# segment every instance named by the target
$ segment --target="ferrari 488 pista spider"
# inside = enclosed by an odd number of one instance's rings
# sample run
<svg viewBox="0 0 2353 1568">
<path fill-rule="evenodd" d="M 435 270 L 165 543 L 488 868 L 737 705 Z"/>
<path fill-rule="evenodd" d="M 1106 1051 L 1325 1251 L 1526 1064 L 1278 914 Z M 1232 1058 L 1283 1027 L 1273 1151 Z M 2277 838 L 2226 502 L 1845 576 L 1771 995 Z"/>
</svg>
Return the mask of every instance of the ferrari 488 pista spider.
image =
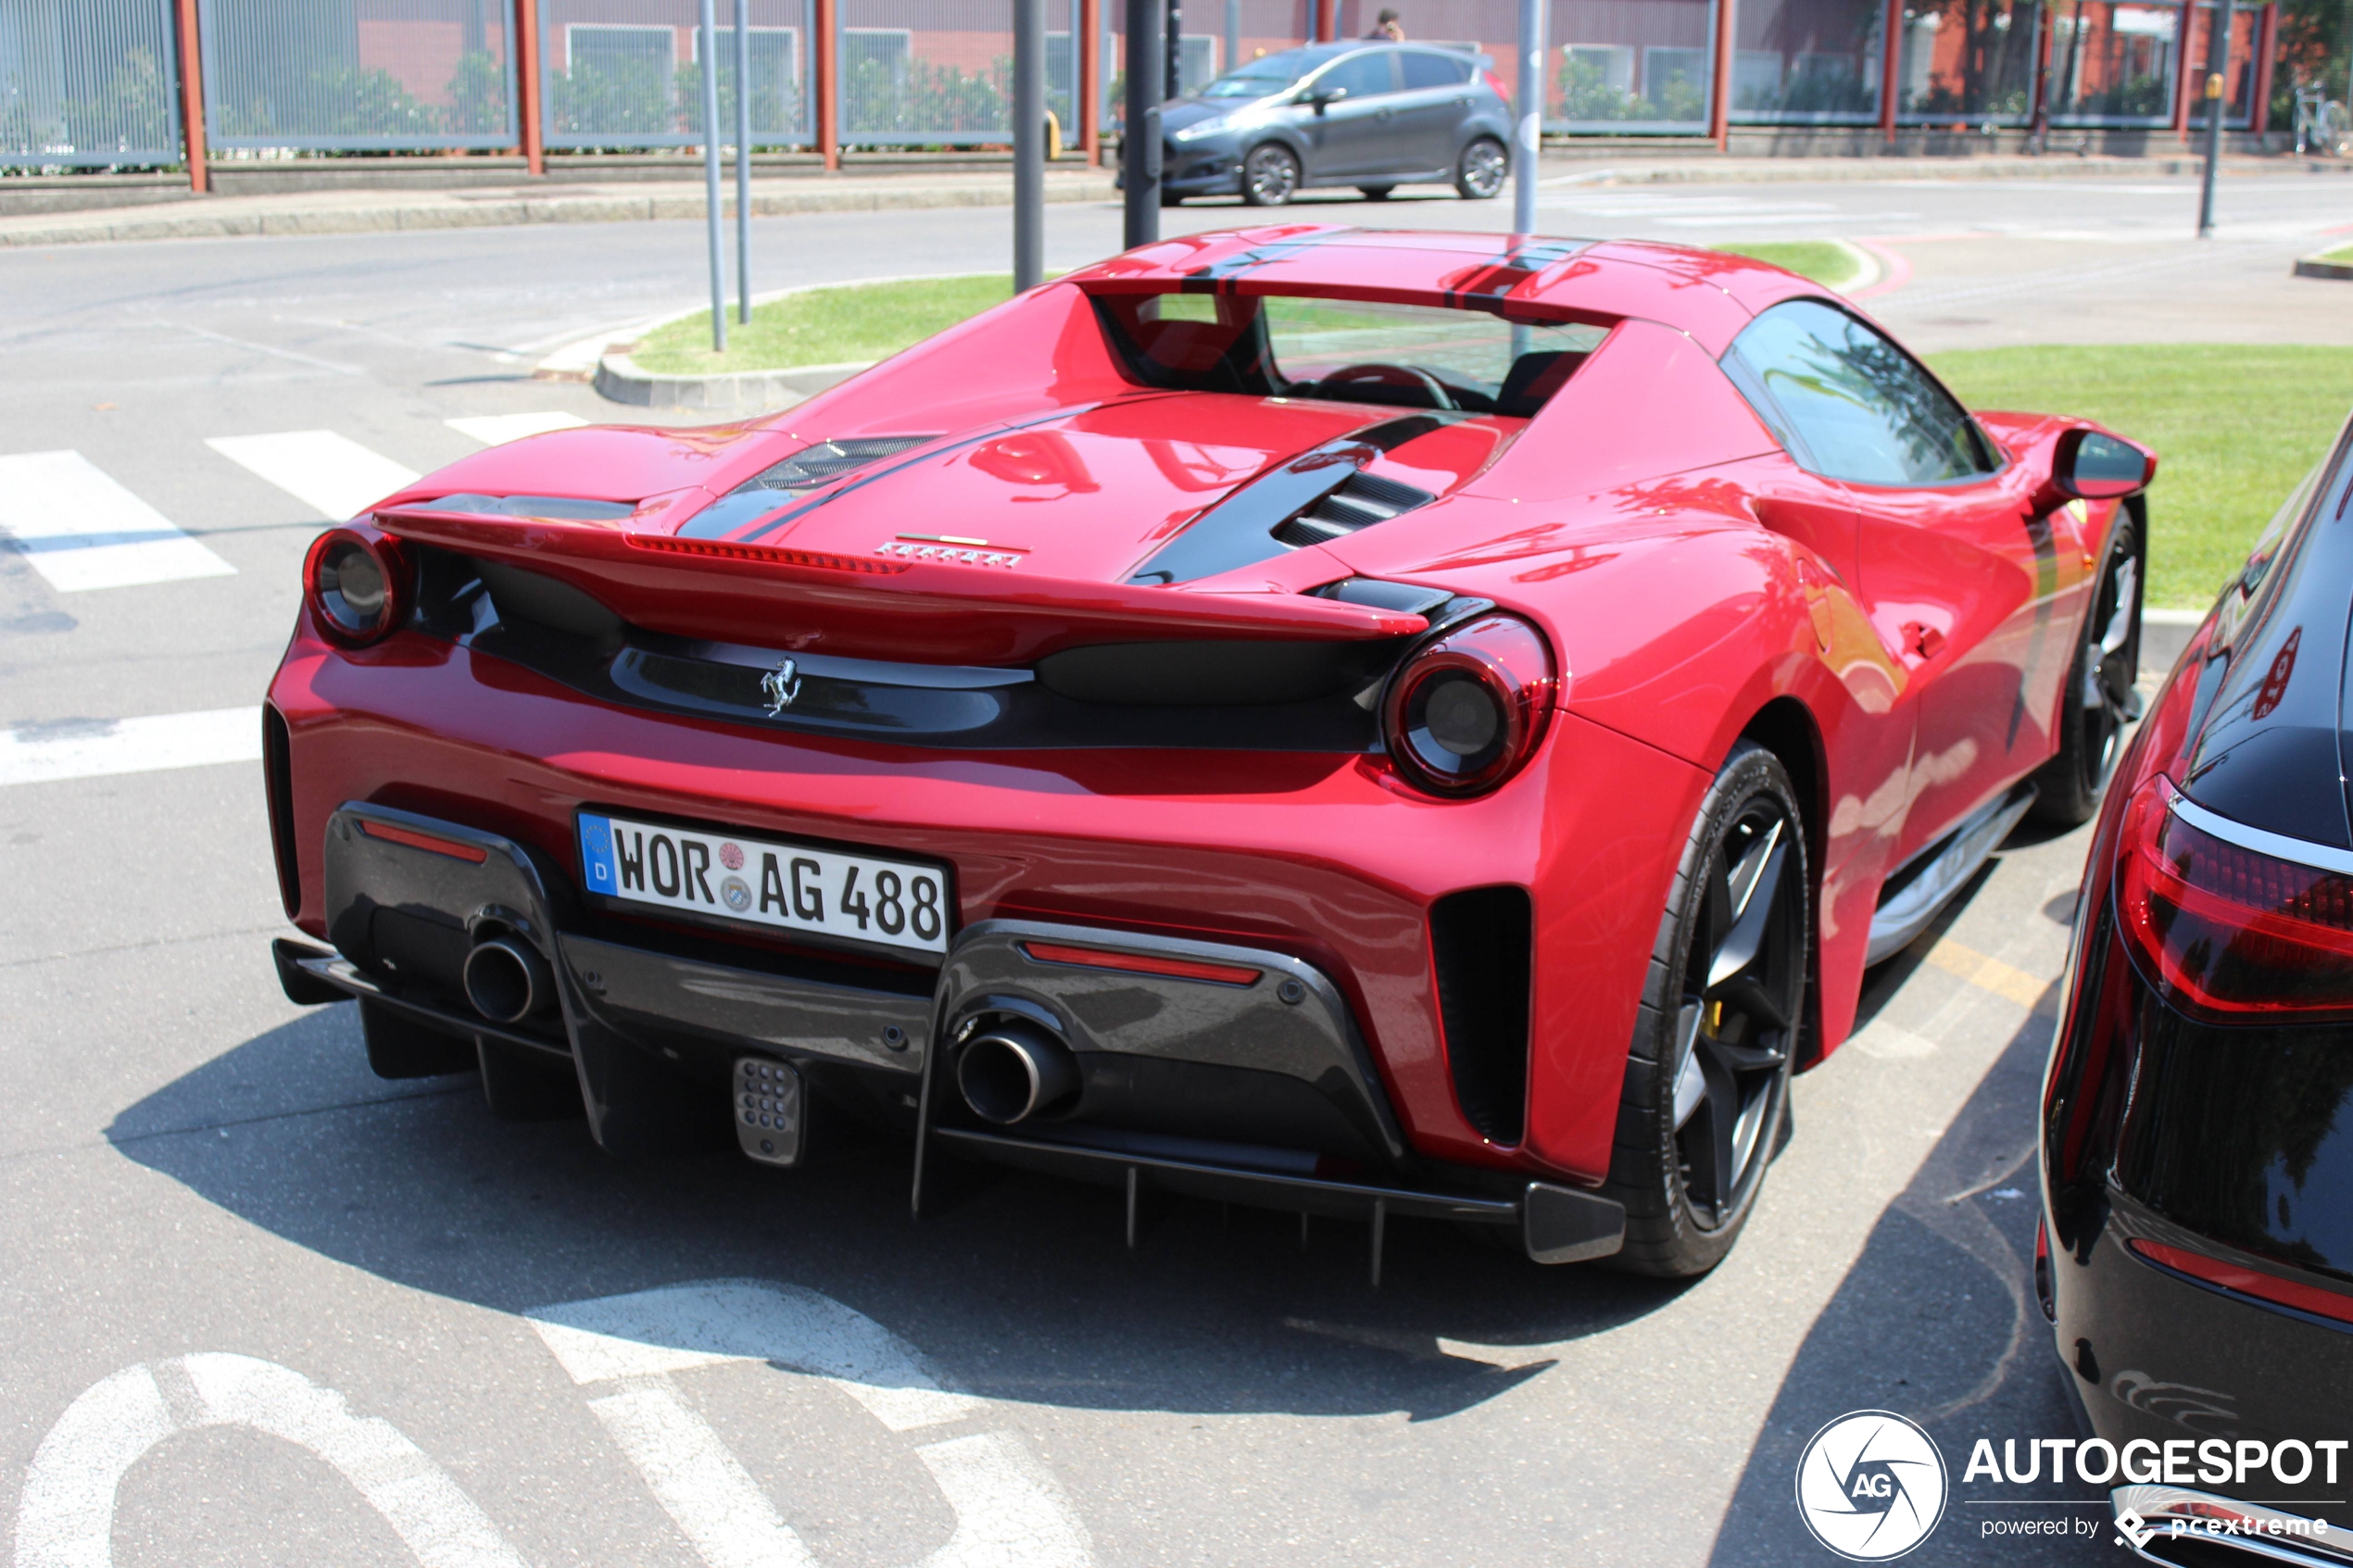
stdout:
<svg viewBox="0 0 2353 1568">
<path fill-rule="evenodd" d="M 359 999 L 371 1062 L 388 1075 L 478 1069 L 494 1110 L 580 1109 L 608 1149 L 659 1148 L 729 1124 L 751 1158 L 790 1164 L 813 1123 L 912 1128 L 913 1185 L 943 1153 L 1092 1178 L 1168 1191 L 1371 1220 L 1414 1215 L 1499 1228 L 1534 1257 L 1690 1274 L 1724 1256 L 1788 1127 L 1788 1080 L 1847 1034 L 1865 966 L 1909 942 L 2025 809 L 2077 821 L 2093 810 L 2132 697 L 2148 454 L 2079 420 L 1965 411 L 1919 363 L 1852 307 L 1769 266 L 1668 246 L 1294 225 L 1156 243 L 1033 290 L 782 414 L 718 429 L 573 429 L 485 451 L 402 490 L 312 547 L 303 612 L 265 709 L 268 791 L 285 909 L 321 947 L 281 941 L 278 972 L 296 1000 Z"/>
</svg>

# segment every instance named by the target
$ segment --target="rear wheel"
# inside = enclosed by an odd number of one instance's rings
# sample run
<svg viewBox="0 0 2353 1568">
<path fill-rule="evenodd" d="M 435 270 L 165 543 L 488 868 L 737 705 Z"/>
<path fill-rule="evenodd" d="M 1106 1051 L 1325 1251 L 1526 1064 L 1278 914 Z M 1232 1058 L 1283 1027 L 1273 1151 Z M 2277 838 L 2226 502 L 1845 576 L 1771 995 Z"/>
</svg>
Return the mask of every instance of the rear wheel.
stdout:
<svg viewBox="0 0 2353 1568">
<path fill-rule="evenodd" d="M 2033 777 L 2039 792 L 2033 814 L 2053 826 L 2070 827 L 2089 820 L 2096 811 L 2104 790 L 2122 749 L 2124 729 L 2138 713 L 2135 687 L 2141 624 L 2141 559 L 2134 521 L 2120 519 L 2053 717 L 2059 731 L 2059 750 Z"/>
<path fill-rule="evenodd" d="M 1801 809 L 1786 771 L 1773 753 L 1743 741 L 1709 787 L 1687 841 L 1655 945 L 1626 1072 L 1607 1191 L 1627 1207 L 1627 1240 L 1614 1263 L 1632 1272 L 1672 1277 L 1705 1273 L 1727 1255 L 1750 1213 L 1782 1131 L 1807 982 L 1809 881 Z"/>
<path fill-rule="evenodd" d="M 1298 190 L 1302 171 L 1297 156 L 1279 143 L 1267 143 L 1255 147 L 1245 157 L 1241 179 L 1243 202 L 1255 207 L 1285 205 Z"/>
<path fill-rule="evenodd" d="M 1480 137 L 1470 143 L 1458 157 L 1455 183 L 1459 194 L 1466 199 L 1490 199 L 1500 192 L 1509 173 L 1510 156 L 1502 143 L 1491 137 Z"/>
</svg>

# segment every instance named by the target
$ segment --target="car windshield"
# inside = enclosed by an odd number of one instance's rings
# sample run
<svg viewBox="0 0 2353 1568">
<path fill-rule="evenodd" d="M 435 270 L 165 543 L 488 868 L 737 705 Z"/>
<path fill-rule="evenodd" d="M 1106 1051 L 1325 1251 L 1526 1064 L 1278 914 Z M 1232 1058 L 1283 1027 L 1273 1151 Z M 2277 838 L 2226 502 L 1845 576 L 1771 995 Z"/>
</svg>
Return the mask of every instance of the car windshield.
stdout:
<svg viewBox="0 0 2353 1568">
<path fill-rule="evenodd" d="M 1516 323 L 1484 311 L 1299 297 L 1171 294 L 1099 296 L 1099 314 L 1135 375 L 1151 385 L 1476 412 L 1529 416 L 1571 375 L 1606 333 L 1604 328 L 1571 323 Z"/>
<path fill-rule="evenodd" d="M 1235 100 L 1256 100 L 1284 91 L 1303 77 L 1315 64 L 1295 51 L 1254 59 L 1234 71 L 1214 80 L 1200 92 L 1204 99 Z"/>
</svg>

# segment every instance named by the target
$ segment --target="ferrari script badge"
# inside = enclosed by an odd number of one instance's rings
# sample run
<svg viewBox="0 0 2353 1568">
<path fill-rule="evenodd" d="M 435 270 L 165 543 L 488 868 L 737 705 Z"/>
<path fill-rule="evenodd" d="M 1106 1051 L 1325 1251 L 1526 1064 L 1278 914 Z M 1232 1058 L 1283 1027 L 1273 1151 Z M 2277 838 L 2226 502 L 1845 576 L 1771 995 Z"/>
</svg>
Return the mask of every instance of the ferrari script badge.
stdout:
<svg viewBox="0 0 2353 1568">
<path fill-rule="evenodd" d="M 794 659 L 787 658 L 779 661 L 775 667 L 762 676 L 761 685 L 761 693 L 767 703 L 767 712 L 772 716 L 780 716 L 796 701 L 801 691 L 802 683 Z"/>
</svg>

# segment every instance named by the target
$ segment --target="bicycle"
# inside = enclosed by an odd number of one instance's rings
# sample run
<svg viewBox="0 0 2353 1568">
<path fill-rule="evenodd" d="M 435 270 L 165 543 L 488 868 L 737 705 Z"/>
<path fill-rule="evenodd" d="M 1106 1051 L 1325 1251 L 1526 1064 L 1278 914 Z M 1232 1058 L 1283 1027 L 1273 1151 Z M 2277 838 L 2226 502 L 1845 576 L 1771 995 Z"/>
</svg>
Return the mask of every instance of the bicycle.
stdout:
<svg viewBox="0 0 2353 1568">
<path fill-rule="evenodd" d="M 2301 87 L 2294 90 L 2296 153 L 2299 156 L 2314 154 L 2342 157 L 2353 153 L 2353 119 L 2344 104 L 2326 98 L 2325 90 L 2319 87 Z"/>
</svg>

